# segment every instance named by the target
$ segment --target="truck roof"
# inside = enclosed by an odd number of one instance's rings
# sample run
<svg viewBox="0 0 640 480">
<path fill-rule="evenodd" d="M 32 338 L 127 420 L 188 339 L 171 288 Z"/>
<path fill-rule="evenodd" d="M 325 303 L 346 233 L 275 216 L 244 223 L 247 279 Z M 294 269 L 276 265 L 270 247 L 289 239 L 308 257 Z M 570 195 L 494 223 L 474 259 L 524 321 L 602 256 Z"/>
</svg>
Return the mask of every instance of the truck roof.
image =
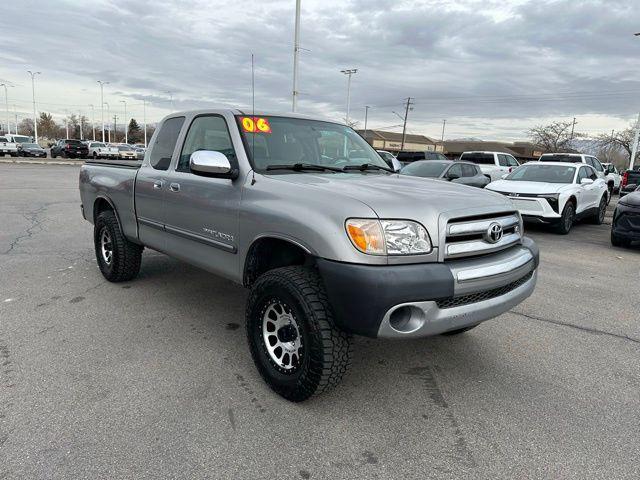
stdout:
<svg viewBox="0 0 640 480">
<path fill-rule="evenodd" d="M 289 112 L 280 112 L 258 111 L 253 112 L 249 109 L 232 109 L 228 108 L 210 109 L 198 109 L 173 112 L 164 118 L 179 116 L 211 114 L 220 114 L 227 113 L 235 116 L 239 115 L 246 116 L 253 116 L 260 117 L 264 116 L 296 118 L 320 121 L 344 125 L 344 122 L 337 121 L 326 117 L 309 115 Z"/>
</svg>

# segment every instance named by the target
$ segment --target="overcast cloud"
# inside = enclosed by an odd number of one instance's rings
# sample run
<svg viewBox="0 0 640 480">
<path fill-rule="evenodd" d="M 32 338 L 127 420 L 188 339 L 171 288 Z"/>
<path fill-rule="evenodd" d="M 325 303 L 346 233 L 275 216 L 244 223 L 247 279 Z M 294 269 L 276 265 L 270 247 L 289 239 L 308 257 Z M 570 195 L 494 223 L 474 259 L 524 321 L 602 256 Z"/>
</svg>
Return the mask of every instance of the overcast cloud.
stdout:
<svg viewBox="0 0 640 480">
<path fill-rule="evenodd" d="M 415 97 L 415 106 L 409 117 L 409 131 L 439 137 L 442 119 L 447 119 L 447 137 L 471 136 L 489 139 L 523 139 L 529 126 L 553 119 L 578 118 L 578 130 L 596 133 L 626 127 L 640 108 L 640 38 L 632 35 L 640 30 L 640 12 L 635 1 L 474 1 L 302 0 L 301 44 L 305 48 L 300 59 L 300 112 L 343 119 L 346 100 L 346 80 L 340 69 L 359 68 L 352 82 L 352 118 L 363 121 L 365 105 L 369 105 L 369 128 L 387 127 L 401 123 L 393 111 L 402 113 L 403 98 Z M 68 112 L 91 114 L 88 104 L 100 105 L 98 79 L 111 82 L 104 90 L 111 109 L 121 114 L 124 99 L 131 114 L 142 117 L 141 99 L 149 101 L 148 117 L 155 121 L 171 110 L 168 91 L 173 92 L 174 109 L 202 108 L 216 105 L 248 107 L 251 101 L 250 55 L 254 52 L 256 65 L 256 103 L 259 110 L 289 111 L 291 106 L 293 31 L 295 0 L 210 1 L 126 0 L 73 1 L 13 1 L 3 6 L 3 45 L 0 54 L 0 79 L 17 85 L 9 90 L 9 103 L 26 116 L 30 110 L 31 86 L 26 69 L 42 71 L 36 85 L 39 110 L 61 115 Z"/>
</svg>

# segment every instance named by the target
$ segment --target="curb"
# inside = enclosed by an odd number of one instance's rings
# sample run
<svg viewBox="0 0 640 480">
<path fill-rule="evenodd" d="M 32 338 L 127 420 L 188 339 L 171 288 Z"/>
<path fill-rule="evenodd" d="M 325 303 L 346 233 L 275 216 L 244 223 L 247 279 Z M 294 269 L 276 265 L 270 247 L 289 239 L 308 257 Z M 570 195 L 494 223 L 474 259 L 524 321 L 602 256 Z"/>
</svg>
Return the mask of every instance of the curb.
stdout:
<svg viewBox="0 0 640 480">
<path fill-rule="evenodd" d="M 84 164 L 84 161 L 80 162 L 60 161 L 54 161 L 32 160 L 28 160 L 24 159 L 20 160 L 14 160 L 4 159 L 0 158 L 0 164 L 18 164 L 41 165 L 63 165 L 80 166 Z"/>
</svg>

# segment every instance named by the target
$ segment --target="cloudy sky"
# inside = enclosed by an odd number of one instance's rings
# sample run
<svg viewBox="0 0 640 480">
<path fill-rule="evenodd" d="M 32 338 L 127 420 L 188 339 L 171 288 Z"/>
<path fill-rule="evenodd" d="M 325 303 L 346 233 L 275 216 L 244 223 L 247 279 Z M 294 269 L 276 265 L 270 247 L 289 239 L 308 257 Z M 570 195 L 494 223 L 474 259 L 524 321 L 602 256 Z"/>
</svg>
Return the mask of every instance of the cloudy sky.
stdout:
<svg viewBox="0 0 640 480">
<path fill-rule="evenodd" d="M 412 97 L 416 103 L 409 116 L 408 131 L 440 137 L 443 119 L 447 120 L 446 138 L 472 137 L 509 140 L 526 138 L 526 130 L 534 124 L 577 117 L 577 129 L 593 135 L 627 127 L 640 109 L 640 36 L 640 11 L 636 1 L 450 0 L 302 0 L 300 83 L 299 112 L 344 119 L 346 104 L 346 79 L 340 69 L 358 68 L 352 82 L 351 117 L 363 125 L 365 105 L 370 105 L 368 127 L 398 130 L 405 97 Z M 147 119 L 154 122 L 173 109 L 251 105 L 250 56 L 256 55 L 256 108 L 261 110 L 290 111 L 291 102 L 295 0 L 247 0 L 241 1 L 187 0 L 24 0 L 3 5 L 2 46 L 0 50 L 0 83 L 9 81 L 9 107 L 25 117 L 31 110 L 31 82 L 26 70 L 42 71 L 35 81 L 38 109 L 62 118 L 65 112 L 91 115 L 89 104 L 94 104 L 98 121 L 100 100 L 98 80 L 110 82 L 105 88 L 105 100 L 122 119 L 124 100 L 131 116 L 142 119 L 142 99 L 148 102 Z M 4 105 L 0 103 L 0 117 L 4 123 Z"/>
</svg>

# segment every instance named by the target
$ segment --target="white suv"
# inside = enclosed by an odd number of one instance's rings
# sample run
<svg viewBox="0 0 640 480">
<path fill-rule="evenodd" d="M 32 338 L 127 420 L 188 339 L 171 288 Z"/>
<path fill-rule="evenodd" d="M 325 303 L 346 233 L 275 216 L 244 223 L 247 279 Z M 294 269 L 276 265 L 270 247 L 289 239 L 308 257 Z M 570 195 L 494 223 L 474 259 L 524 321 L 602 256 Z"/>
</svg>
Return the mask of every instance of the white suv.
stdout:
<svg viewBox="0 0 640 480">
<path fill-rule="evenodd" d="M 518 161 L 512 155 L 501 152 L 477 151 L 470 151 L 468 152 L 463 152 L 459 160 L 471 162 L 477 164 L 485 176 L 489 177 L 491 181 L 499 180 L 505 175 L 509 173 L 516 167 L 520 165 Z"/>
<path fill-rule="evenodd" d="M 566 153 L 547 153 L 540 156 L 538 160 L 545 162 L 558 162 L 583 163 L 592 166 L 596 171 L 598 177 L 604 179 L 605 177 L 605 170 L 600 161 L 594 156 L 584 154 Z"/>
<path fill-rule="evenodd" d="M 610 194 L 619 192 L 621 183 L 621 176 L 615 165 L 612 163 L 602 163 L 603 168 L 604 166 L 606 176 L 605 180 L 607 182 Z"/>
<path fill-rule="evenodd" d="M 508 196 L 525 221 L 554 225 L 559 233 L 567 234 L 576 220 L 589 217 L 595 224 L 601 224 L 604 220 L 609 194 L 605 181 L 597 176 L 593 166 L 570 162 L 529 162 L 516 169 L 504 179 L 493 182 L 485 188 Z"/>
</svg>

